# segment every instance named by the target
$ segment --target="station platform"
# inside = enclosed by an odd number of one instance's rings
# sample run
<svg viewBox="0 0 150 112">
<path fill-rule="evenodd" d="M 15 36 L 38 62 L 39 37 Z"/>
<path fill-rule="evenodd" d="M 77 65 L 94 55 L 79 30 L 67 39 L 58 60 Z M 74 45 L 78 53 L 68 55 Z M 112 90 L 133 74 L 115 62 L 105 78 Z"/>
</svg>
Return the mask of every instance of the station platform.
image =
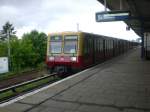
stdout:
<svg viewBox="0 0 150 112">
<path fill-rule="evenodd" d="M 150 112 L 150 61 L 141 60 L 140 55 L 140 48 L 136 48 L 122 55 L 105 62 L 96 66 L 83 71 L 53 84 L 48 86 L 47 88 L 37 92 L 31 95 L 19 99 L 14 102 L 7 105 L 6 104 L 0 107 L 0 112 Z"/>
</svg>

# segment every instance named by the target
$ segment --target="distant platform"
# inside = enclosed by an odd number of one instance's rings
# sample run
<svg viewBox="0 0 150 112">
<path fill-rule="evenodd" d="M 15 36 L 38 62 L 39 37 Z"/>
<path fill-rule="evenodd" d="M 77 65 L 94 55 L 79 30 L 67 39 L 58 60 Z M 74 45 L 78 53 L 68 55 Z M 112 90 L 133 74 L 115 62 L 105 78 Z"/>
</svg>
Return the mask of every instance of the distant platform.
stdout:
<svg viewBox="0 0 150 112">
<path fill-rule="evenodd" d="M 96 66 L 83 71 L 53 84 L 46 87 L 38 91 L 19 98 L 7 103 L 0 105 L 0 112 L 150 112 L 150 61 L 145 61 L 141 60 L 140 55 L 140 48 L 137 48 L 117 57 Z"/>
</svg>

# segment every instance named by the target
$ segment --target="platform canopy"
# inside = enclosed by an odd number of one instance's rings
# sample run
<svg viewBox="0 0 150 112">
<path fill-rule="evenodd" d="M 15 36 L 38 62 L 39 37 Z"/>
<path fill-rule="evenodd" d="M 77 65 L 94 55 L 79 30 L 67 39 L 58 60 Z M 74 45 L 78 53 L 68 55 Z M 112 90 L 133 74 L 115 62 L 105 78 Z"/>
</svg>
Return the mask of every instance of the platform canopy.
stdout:
<svg viewBox="0 0 150 112">
<path fill-rule="evenodd" d="M 131 13 L 131 17 L 132 19 L 128 21 L 125 21 L 128 25 L 129 26 L 140 36 L 143 35 L 140 33 L 146 32 L 150 32 L 150 0 L 106 0 L 107 6 L 110 10 L 129 10 Z M 97 0 L 101 3 L 104 4 L 104 0 Z"/>
</svg>

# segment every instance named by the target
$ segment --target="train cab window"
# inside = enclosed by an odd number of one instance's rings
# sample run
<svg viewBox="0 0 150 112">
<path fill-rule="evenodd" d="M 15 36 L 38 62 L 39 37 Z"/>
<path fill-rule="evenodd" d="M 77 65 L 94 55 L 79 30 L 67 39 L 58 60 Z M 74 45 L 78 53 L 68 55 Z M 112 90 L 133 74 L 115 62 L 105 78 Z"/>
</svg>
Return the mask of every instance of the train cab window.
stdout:
<svg viewBox="0 0 150 112">
<path fill-rule="evenodd" d="M 65 36 L 64 39 L 64 53 L 76 53 L 77 51 L 77 39 L 78 39 L 76 35 L 67 35 L 69 36 Z"/>
<path fill-rule="evenodd" d="M 62 45 L 62 36 L 51 36 L 50 39 L 50 47 L 49 51 L 52 53 L 61 53 Z"/>
</svg>

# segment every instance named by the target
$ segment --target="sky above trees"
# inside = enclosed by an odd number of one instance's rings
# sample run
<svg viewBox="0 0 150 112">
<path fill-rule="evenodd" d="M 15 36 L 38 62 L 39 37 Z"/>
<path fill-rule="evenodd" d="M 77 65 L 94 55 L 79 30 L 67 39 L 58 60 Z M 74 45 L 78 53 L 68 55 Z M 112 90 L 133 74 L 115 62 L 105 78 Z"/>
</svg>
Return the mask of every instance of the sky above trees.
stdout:
<svg viewBox="0 0 150 112">
<path fill-rule="evenodd" d="M 34 29 L 45 32 L 46 33 L 54 32 L 69 31 L 77 31 L 77 24 L 79 24 L 79 30 L 81 31 L 99 34 L 116 37 L 130 40 L 138 38 L 138 37 L 132 30 L 130 31 L 126 31 L 126 25 L 122 22 L 97 23 L 95 21 L 95 13 L 104 10 L 104 7 L 96 0 L 44 0 L 0 0 L 0 28 L 8 21 L 13 24 L 16 30 L 17 30 L 17 34 L 20 38 L 23 34 L 24 33 L 29 32 Z"/>
</svg>

